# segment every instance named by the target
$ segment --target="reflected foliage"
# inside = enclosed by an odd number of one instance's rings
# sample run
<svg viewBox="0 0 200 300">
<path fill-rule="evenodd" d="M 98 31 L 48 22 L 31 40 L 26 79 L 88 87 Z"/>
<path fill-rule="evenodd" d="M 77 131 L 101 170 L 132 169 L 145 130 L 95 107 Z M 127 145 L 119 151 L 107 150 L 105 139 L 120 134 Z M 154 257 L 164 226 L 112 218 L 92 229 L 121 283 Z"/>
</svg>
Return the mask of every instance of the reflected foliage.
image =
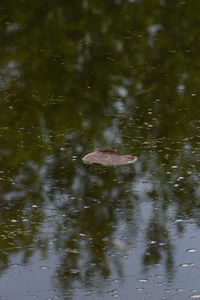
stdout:
<svg viewBox="0 0 200 300">
<path fill-rule="evenodd" d="M 199 227 L 199 175 L 200 171 L 199 148 L 200 138 L 199 105 L 199 17 L 200 1 L 105 1 L 84 0 L 68 1 L 19 1 L 7 0 L 0 3 L 0 104 L 0 190 L 1 194 L 0 233 L 0 272 L 8 268 L 15 253 L 23 253 L 23 263 L 27 262 L 37 249 L 41 249 L 43 255 L 48 255 L 48 242 L 53 241 L 59 262 L 57 273 L 60 286 L 63 290 L 73 287 L 78 280 L 80 284 L 94 284 L 97 277 L 109 278 L 114 270 L 123 277 L 123 266 L 111 243 L 116 236 L 127 238 L 133 246 L 139 230 L 144 230 L 143 268 L 159 263 L 163 264 L 169 277 L 173 279 L 174 271 L 173 251 L 175 244 L 170 235 L 170 229 L 175 227 L 176 234 L 184 234 L 184 220 L 191 219 Z M 134 166 L 107 169 L 82 165 L 81 158 L 86 153 L 105 148 L 119 148 L 120 152 L 132 153 L 140 158 Z M 149 204 L 149 211 L 144 216 L 141 207 Z M 52 234 L 43 234 L 46 227 Z M 141 217 L 146 220 L 145 227 Z"/>
</svg>

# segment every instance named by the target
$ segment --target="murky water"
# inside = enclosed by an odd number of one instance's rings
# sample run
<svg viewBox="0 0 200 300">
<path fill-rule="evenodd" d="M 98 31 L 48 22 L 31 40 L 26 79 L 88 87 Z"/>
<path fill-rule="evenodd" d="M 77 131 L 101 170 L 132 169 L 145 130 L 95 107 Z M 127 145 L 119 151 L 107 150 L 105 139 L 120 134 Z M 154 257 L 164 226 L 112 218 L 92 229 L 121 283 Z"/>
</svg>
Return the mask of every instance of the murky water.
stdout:
<svg viewBox="0 0 200 300">
<path fill-rule="evenodd" d="M 0 3 L 0 233 L 0 298 L 4 300 L 51 299 L 155 299 L 200 299 L 199 277 L 200 271 L 200 159 L 200 113 L 199 38 L 200 34 L 199 19 L 200 1 L 106 1 L 19 1 L 7 0 Z M 83 164 L 81 157 L 90 152 L 104 149 L 118 149 L 119 153 L 136 155 L 139 159 L 132 165 L 113 167 L 103 167 Z"/>
</svg>

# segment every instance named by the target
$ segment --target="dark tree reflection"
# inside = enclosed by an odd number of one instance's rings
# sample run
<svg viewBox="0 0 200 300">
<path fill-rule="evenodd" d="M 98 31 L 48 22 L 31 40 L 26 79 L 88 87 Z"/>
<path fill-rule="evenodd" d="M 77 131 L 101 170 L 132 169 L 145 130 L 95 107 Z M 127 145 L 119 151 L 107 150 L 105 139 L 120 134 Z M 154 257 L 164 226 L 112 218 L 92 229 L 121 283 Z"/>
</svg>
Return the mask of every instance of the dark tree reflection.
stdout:
<svg viewBox="0 0 200 300">
<path fill-rule="evenodd" d="M 36 250 L 40 249 L 43 256 L 48 256 L 48 242 L 53 241 L 59 262 L 57 272 L 59 284 L 64 290 L 72 287 L 77 282 L 84 284 L 96 284 L 95 279 L 99 276 L 105 279 L 111 277 L 114 271 L 123 277 L 123 263 L 116 254 L 112 242 L 116 238 L 126 238 L 132 247 L 139 233 L 144 232 L 143 238 L 142 269 L 151 269 L 155 264 L 162 263 L 170 279 L 174 277 L 174 251 L 176 244 L 172 237 L 171 228 L 175 226 L 176 234 L 184 234 L 185 226 L 184 220 L 190 219 L 199 227 L 200 206 L 199 201 L 199 173 L 200 169 L 199 152 L 200 107 L 199 100 L 199 1 L 78 1 L 21 1 L 17 4 L 12 0 L 7 0 L 0 3 L 0 110 L 0 195 L 0 273 L 9 267 L 15 253 L 23 253 L 23 263 L 27 262 Z M 116 168 L 108 168 L 83 165 L 80 157 L 91 151 L 105 148 L 119 148 L 120 153 L 132 153 L 140 157 L 135 165 Z"/>
</svg>

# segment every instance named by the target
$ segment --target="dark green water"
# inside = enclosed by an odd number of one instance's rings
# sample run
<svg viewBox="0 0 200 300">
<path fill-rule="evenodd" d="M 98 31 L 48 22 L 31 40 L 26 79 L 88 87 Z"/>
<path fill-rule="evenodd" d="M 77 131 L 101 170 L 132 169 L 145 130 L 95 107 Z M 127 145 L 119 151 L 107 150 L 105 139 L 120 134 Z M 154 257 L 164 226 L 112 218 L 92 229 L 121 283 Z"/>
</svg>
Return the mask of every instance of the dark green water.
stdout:
<svg viewBox="0 0 200 300">
<path fill-rule="evenodd" d="M 53 299 L 93 300 L 108 299 L 187 299 L 200 298 L 199 276 L 200 271 L 200 72 L 200 1 L 103 0 L 27 1 L 2 0 L 0 4 L 0 299 L 6 300 Z M 134 154 L 139 158 L 134 165 L 107 168 L 83 164 L 81 159 L 85 154 L 96 150 L 117 148 L 121 154 Z"/>
</svg>

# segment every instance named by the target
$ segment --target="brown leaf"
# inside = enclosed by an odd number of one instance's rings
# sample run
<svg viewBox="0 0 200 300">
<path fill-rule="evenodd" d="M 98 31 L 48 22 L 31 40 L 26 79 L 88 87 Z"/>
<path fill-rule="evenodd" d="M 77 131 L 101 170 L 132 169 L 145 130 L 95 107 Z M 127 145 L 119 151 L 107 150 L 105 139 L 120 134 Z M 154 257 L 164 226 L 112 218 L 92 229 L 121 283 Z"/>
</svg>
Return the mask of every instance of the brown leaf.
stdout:
<svg viewBox="0 0 200 300">
<path fill-rule="evenodd" d="M 90 153 L 86 155 L 82 158 L 83 162 L 93 164 L 108 166 L 120 165 L 133 163 L 137 158 L 134 156 L 129 154 L 127 155 L 118 155 L 117 153 L 117 149 L 112 149 L 114 150 L 106 149 L 108 150 L 103 150 L 95 152 Z"/>
</svg>

